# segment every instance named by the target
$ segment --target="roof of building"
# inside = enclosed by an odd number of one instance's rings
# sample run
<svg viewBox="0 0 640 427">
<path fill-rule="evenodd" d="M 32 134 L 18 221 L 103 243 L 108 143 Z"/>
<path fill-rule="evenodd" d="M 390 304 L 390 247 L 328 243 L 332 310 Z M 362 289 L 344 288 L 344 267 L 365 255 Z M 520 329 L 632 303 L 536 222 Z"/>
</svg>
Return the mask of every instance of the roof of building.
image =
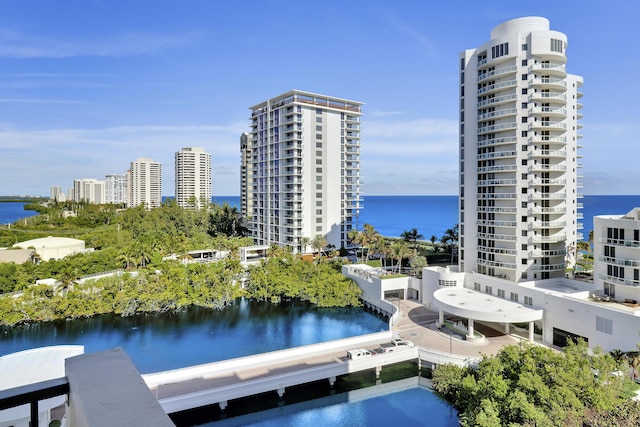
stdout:
<svg viewBox="0 0 640 427">
<path fill-rule="evenodd" d="M 526 307 L 521 304 L 462 287 L 445 287 L 434 292 L 433 296 L 438 307 L 447 312 L 456 315 L 482 321 L 495 322 L 503 322 L 516 323 L 533 321 L 542 319 L 544 310 Z"/>
<path fill-rule="evenodd" d="M 32 247 L 36 248 L 50 248 L 59 247 L 74 246 L 84 244 L 84 241 L 82 240 L 71 238 L 47 236 L 49 237 L 34 239 L 17 243 L 13 246 L 18 246 L 24 248 Z"/>
<path fill-rule="evenodd" d="M 32 249 L 18 249 L 6 250 L 2 249 L 0 252 L 0 262 L 13 263 L 17 264 L 21 264 L 28 261 L 32 259 L 34 252 Z"/>
<path fill-rule="evenodd" d="M 65 359 L 74 356 L 84 353 L 84 346 L 76 345 L 67 345 L 65 346 L 53 346 L 37 348 L 14 353 L 0 357 L 0 390 L 7 389 L 42 381 L 63 377 L 65 376 Z"/>
</svg>

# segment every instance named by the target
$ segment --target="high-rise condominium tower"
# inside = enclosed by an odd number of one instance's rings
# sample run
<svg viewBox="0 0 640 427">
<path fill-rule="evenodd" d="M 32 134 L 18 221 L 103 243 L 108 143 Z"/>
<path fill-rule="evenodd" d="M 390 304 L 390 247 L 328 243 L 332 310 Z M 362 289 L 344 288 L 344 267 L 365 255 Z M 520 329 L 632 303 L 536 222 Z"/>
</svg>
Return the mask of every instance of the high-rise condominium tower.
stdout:
<svg viewBox="0 0 640 427">
<path fill-rule="evenodd" d="M 579 219 L 579 155 L 580 103 L 582 78 L 567 73 L 566 64 L 567 37 L 562 33 L 550 30 L 548 20 L 540 17 L 525 17 L 504 22 L 493 29 L 489 41 L 477 48 L 464 51 L 460 56 L 460 179 L 459 183 L 460 223 L 460 271 L 479 273 L 516 281 L 564 277 L 567 250 L 573 248 L 581 237 Z"/>
<path fill-rule="evenodd" d="M 175 153 L 175 195 L 177 204 L 184 208 L 200 208 L 207 207 L 211 201 L 212 193 L 212 157 L 210 153 L 205 152 L 204 148 L 198 147 L 186 147 Z"/>
<path fill-rule="evenodd" d="M 243 217 L 248 218 L 250 210 L 248 202 L 251 197 L 251 193 L 253 186 L 251 177 L 248 174 L 252 157 L 252 153 L 250 141 L 251 136 L 248 132 L 243 132 L 240 137 L 241 159 L 240 182 L 241 195 L 240 204 L 240 210 Z"/>
<path fill-rule="evenodd" d="M 88 178 L 74 179 L 74 201 L 84 201 L 88 203 L 99 203 L 97 204 L 105 203 L 105 181 Z"/>
<path fill-rule="evenodd" d="M 123 174 L 110 174 L 105 176 L 105 203 L 118 204 L 125 204 L 127 201 L 127 175 Z"/>
<path fill-rule="evenodd" d="M 347 233 L 357 226 L 357 217 L 361 208 L 360 189 L 360 120 L 362 103 L 328 96 L 294 90 L 251 107 L 251 128 L 243 156 L 247 155 L 246 176 L 249 180 L 242 187 L 242 197 L 247 200 L 244 214 L 249 217 L 249 225 L 256 244 L 275 244 L 292 247 L 294 251 L 306 252 L 309 248 L 301 239 L 322 236 L 331 244 L 338 248 L 347 244 Z"/>
<path fill-rule="evenodd" d="M 146 158 L 140 158 L 130 164 L 130 169 L 128 172 L 128 188 L 129 194 L 127 206 L 134 207 L 143 204 L 148 209 L 159 207 L 162 202 L 162 195 L 161 164 L 150 159 Z"/>
</svg>

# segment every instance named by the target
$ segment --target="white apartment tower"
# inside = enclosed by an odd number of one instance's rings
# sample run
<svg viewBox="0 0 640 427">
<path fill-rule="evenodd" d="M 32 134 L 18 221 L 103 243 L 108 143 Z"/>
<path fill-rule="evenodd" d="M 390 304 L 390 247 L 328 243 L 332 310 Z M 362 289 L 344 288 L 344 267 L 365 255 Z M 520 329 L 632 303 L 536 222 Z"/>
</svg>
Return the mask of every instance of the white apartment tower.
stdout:
<svg viewBox="0 0 640 427">
<path fill-rule="evenodd" d="M 549 20 L 539 17 L 525 17 L 504 22 L 493 29 L 489 41 L 477 48 L 464 51 L 460 56 L 460 165 L 459 198 L 460 268 L 462 272 L 474 272 L 517 282 L 529 280 L 563 277 L 565 272 L 565 258 L 568 248 L 574 248 L 581 235 L 579 192 L 579 139 L 582 77 L 566 73 L 567 36 L 549 28 Z"/>
<path fill-rule="evenodd" d="M 357 219 L 361 205 L 360 178 L 360 132 L 361 102 L 294 90 L 251 107 L 251 129 L 247 142 L 246 182 L 242 187 L 242 198 L 246 198 L 246 206 L 250 229 L 256 244 L 290 246 L 295 252 L 307 252 L 308 247 L 302 247 L 301 239 L 320 235 L 337 248 L 347 245 L 347 233 L 357 226 Z"/>
<path fill-rule="evenodd" d="M 186 147 L 175 153 L 175 195 L 177 204 L 184 208 L 206 208 L 211 201 L 212 193 L 212 156 L 201 147 Z M 192 205 L 195 200 L 196 206 Z"/>
<path fill-rule="evenodd" d="M 144 205 L 146 209 L 152 209 L 160 206 L 162 202 L 162 183 L 161 164 L 148 158 L 140 158 L 130 164 L 130 169 L 128 172 L 128 190 L 129 194 L 128 198 L 127 207 L 134 207 L 140 205 Z"/>
<path fill-rule="evenodd" d="M 127 204 L 127 175 L 123 174 L 110 174 L 105 176 L 105 203 L 114 204 Z"/>
<path fill-rule="evenodd" d="M 105 203 L 105 181 L 87 178 L 83 178 L 81 179 L 75 179 L 73 192 L 75 201 L 84 201 L 88 203 L 95 203 L 100 204 Z"/>
<path fill-rule="evenodd" d="M 240 184 L 241 193 L 240 206 L 240 210 L 243 218 L 247 218 L 249 216 L 250 212 L 248 201 L 251 197 L 251 191 L 253 186 L 251 177 L 248 174 L 252 157 L 252 153 L 250 141 L 251 136 L 248 132 L 243 132 L 240 137 L 241 157 Z"/>
</svg>

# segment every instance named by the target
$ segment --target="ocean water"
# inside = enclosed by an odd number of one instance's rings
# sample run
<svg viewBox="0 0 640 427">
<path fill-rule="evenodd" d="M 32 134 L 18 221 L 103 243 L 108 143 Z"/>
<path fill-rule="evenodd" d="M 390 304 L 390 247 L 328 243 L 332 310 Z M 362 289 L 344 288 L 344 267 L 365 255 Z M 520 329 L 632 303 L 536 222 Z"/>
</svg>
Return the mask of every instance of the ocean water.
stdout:
<svg viewBox="0 0 640 427">
<path fill-rule="evenodd" d="M 358 230 L 366 223 L 372 224 L 377 231 L 388 237 L 399 237 L 403 231 L 417 228 L 427 241 L 433 234 L 439 240 L 445 231 L 458 223 L 458 196 L 365 196 L 363 206 L 358 219 Z M 578 201 L 584 205 L 582 211 L 584 218 L 580 221 L 583 225 L 582 231 L 584 238 L 588 240 L 589 231 L 593 229 L 593 216 L 600 215 L 613 215 L 626 214 L 635 207 L 640 207 L 640 195 L 591 195 Z M 214 202 L 219 204 L 226 203 L 239 208 L 240 197 L 227 196 L 229 197 L 214 197 Z"/>
<path fill-rule="evenodd" d="M 399 237 L 403 231 L 417 228 L 419 233 L 427 240 L 434 234 L 439 241 L 444 232 L 458 223 L 458 201 L 457 196 L 365 196 L 363 206 L 357 222 L 358 230 L 366 223 L 372 224 L 377 231 L 388 237 Z M 584 218 L 580 221 L 583 225 L 582 231 L 584 238 L 588 238 L 589 231 L 593 229 L 593 215 L 614 215 L 625 214 L 635 207 L 640 207 L 640 195 L 593 195 L 587 196 L 580 200 L 583 205 L 582 211 Z M 22 209 L 23 203 L 0 203 L 0 224 L 12 223 L 18 219 L 35 215 L 35 211 L 26 211 Z M 219 204 L 227 203 L 233 207 L 240 208 L 240 196 L 213 196 L 213 202 Z"/>
</svg>

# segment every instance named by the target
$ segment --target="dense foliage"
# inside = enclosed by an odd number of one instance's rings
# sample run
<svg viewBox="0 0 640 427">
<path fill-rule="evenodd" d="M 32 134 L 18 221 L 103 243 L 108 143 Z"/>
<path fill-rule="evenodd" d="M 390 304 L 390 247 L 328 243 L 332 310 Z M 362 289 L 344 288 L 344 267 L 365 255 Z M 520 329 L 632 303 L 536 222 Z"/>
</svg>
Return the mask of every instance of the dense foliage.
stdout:
<svg viewBox="0 0 640 427">
<path fill-rule="evenodd" d="M 536 345 L 509 346 L 504 348 L 494 357 L 484 357 L 476 367 L 464 368 L 444 364 L 433 371 L 433 388 L 454 404 L 460 411 L 461 426 L 594 426 L 637 425 L 640 420 L 640 407 L 637 402 L 629 400 L 623 391 L 632 384 L 627 374 L 619 372 L 619 363 L 610 356 L 597 350 L 590 354 L 585 343 L 569 344 L 562 353 Z"/>
<path fill-rule="evenodd" d="M 273 259 L 246 271 L 237 258 L 237 248 L 253 244 L 252 238 L 244 237 L 246 230 L 237 209 L 226 205 L 212 205 L 209 209 L 197 210 L 182 209 L 172 200 L 158 208 L 148 211 L 142 207 L 122 209 L 112 205 L 93 205 L 81 203 L 64 203 L 45 207 L 37 205 L 40 215 L 16 222 L 10 229 L 0 229 L 0 245 L 10 246 L 17 242 L 51 235 L 78 238 L 96 251 L 69 256 L 63 259 L 20 264 L 0 263 L 0 295 L 0 317 L 0 325 L 15 325 L 21 323 L 113 313 L 126 316 L 138 313 L 177 310 L 189 305 L 220 308 L 241 296 L 275 302 L 285 299 L 299 298 L 325 307 L 334 306 L 359 305 L 360 288 L 341 274 L 341 262 L 318 258 L 315 264 L 281 250 L 273 252 Z M 204 264 L 189 263 L 189 250 L 214 249 L 229 253 L 225 260 Z M 109 271 L 121 271 L 115 275 L 78 284 L 77 278 Z M 57 278 L 57 286 L 34 285 L 37 279 Z"/>
</svg>

